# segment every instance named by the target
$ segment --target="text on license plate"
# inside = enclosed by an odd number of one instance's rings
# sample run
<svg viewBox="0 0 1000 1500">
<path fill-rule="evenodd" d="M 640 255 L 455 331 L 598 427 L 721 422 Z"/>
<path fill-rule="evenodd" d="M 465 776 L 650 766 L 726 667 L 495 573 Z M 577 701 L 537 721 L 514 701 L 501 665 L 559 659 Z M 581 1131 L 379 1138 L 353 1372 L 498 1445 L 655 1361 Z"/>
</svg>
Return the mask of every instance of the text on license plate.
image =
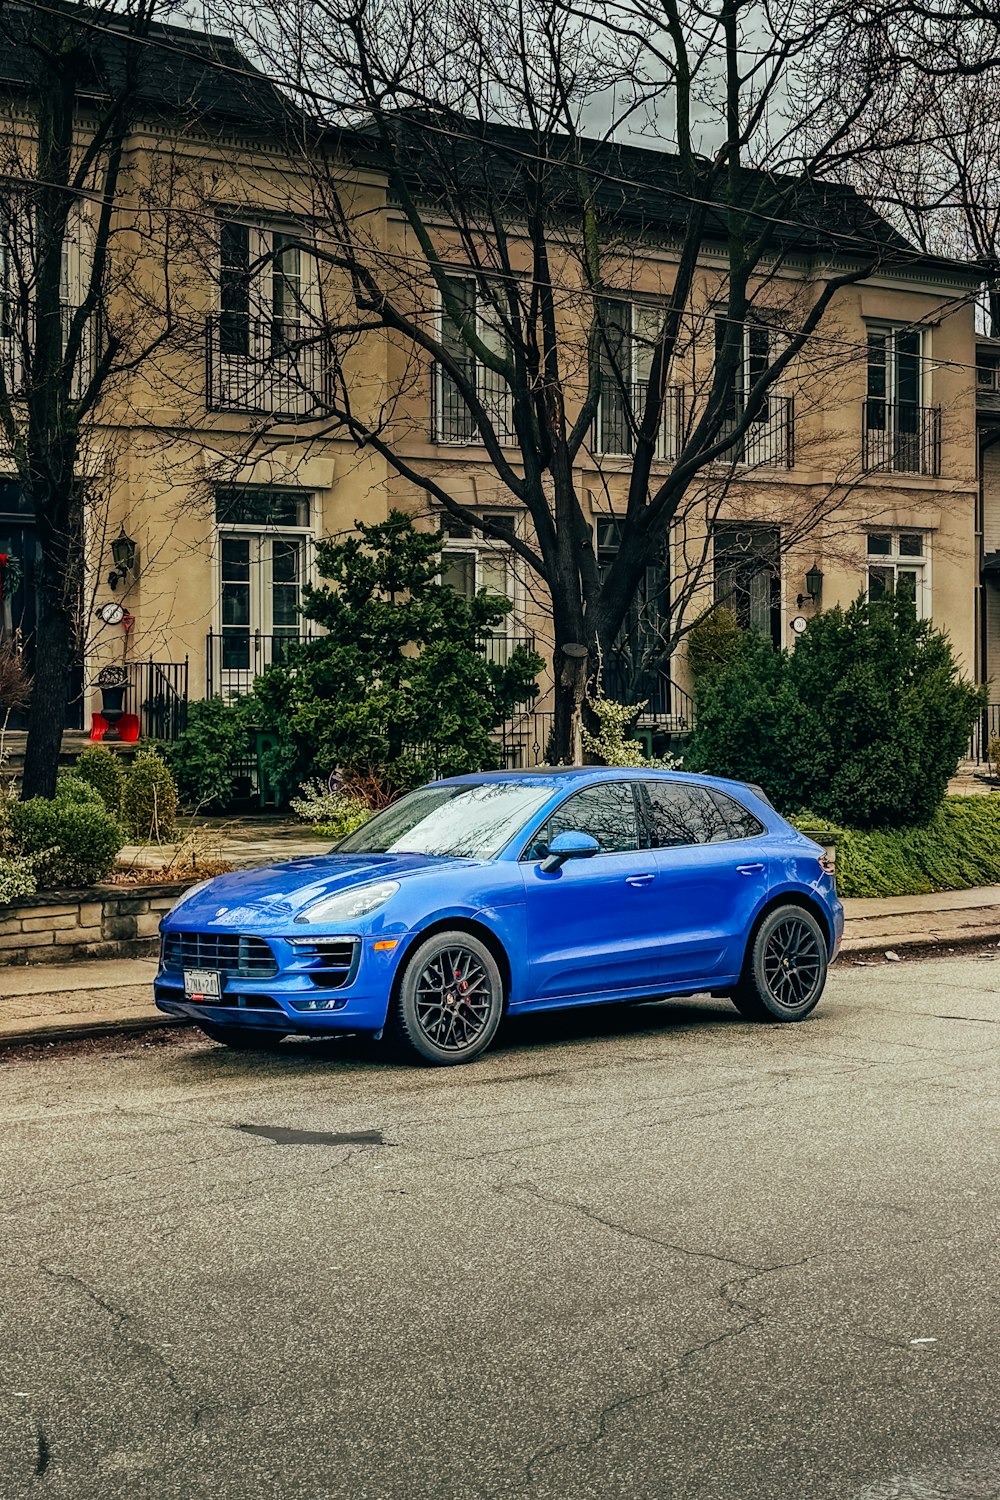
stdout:
<svg viewBox="0 0 1000 1500">
<path fill-rule="evenodd" d="M 191 970 L 185 969 L 183 973 L 185 996 L 189 999 L 195 1000 L 221 997 L 220 978 L 219 972 L 214 970 Z"/>
</svg>

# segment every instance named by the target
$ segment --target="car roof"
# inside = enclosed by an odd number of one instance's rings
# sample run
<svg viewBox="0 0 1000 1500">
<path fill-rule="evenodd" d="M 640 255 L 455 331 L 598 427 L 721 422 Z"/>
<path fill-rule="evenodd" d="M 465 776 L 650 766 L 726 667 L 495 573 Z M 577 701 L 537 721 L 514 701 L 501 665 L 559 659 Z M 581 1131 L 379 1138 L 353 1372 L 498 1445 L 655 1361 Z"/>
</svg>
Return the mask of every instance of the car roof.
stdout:
<svg viewBox="0 0 1000 1500">
<path fill-rule="evenodd" d="M 749 784 L 735 779 L 649 767 L 552 766 L 469 773 L 441 780 L 450 784 L 473 784 L 510 781 L 531 782 L 541 780 L 561 781 L 648 778 L 729 788 L 739 788 L 759 796 L 759 790 Z"/>
</svg>

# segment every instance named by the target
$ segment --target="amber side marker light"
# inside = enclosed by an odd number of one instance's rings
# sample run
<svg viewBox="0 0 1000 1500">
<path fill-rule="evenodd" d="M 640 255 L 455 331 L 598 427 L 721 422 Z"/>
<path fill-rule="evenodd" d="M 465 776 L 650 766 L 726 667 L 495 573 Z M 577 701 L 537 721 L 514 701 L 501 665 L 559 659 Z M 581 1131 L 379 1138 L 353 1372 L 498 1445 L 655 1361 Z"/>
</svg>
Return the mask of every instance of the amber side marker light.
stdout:
<svg viewBox="0 0 1000 1500">
<path fill-rule="evenodd" d="M 374 951 L 392 951 L 398 944 L 398 940 L 378 940 L 373 945 Z"/>
</svg>

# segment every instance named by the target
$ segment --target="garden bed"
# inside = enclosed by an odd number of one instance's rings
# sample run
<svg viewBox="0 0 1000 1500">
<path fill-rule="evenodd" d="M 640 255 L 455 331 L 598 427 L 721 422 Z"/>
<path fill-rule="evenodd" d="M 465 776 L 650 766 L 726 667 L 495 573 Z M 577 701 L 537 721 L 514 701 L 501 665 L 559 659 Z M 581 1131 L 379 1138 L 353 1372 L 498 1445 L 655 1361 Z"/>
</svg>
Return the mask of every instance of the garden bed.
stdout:
<svg viewBox="0 0 1000 1500">
<path fill-rule="evenodd" d="M 155 954 L 158 944 L 158 928 L 160 919 L 197 877 L 168 883 L 151 881 L 126 887 L 103 884 L 84 889 L 44 891 L 0 908 L 0 967 L 21 963 L 71 962 L 83 958 L 138 957 Z"/>
<path fill-rule="evenodd" d="M 840 828 L 811 817 L 795 818 L 796 824 L 818 841 L 835 845 L 838 893 L 843 897 L 883 897 L 924 894 L 1000 883 L 1000 796 L 958 796 L 946 797 L 929 824 L 910 828 L 866 831 Z"/>
</svg>

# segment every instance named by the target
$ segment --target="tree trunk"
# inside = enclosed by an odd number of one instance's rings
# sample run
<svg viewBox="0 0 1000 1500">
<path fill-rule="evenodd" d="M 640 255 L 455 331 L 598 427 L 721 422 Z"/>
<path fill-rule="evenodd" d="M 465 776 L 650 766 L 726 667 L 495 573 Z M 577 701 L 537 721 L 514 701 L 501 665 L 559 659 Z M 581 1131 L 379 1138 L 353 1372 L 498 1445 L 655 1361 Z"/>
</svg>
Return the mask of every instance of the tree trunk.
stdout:
<svg viewBox="0 0 1000 1500">
<path fill-rule="evenodd" d="M 74 659 L 76 614 L 73 589 L 64 577 L 59 577 L 51 560 L 45 559 L 40 572 L 34 677 L 28 717 L 28 733 L 21 795 L 26 798 L 36 796 L 53 797 L 55 790 Z"/>
</svg>

